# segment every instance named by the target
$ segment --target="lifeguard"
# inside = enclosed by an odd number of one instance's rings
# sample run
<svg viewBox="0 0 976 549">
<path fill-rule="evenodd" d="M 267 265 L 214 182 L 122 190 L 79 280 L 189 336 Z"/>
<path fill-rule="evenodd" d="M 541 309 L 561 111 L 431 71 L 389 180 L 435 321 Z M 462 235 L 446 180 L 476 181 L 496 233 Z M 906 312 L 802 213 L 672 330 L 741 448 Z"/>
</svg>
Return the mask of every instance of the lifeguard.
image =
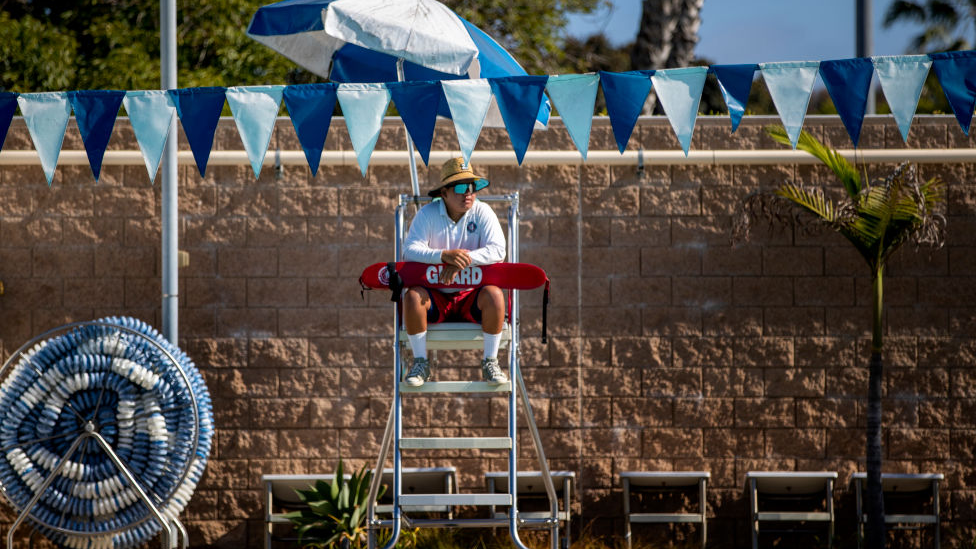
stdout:
<svg viewBox="0 0 976 549">
<path fill-rule="evenodd" d="M 500 262 L 505 258 L 506 241 L 497 216 L 488 205 L 477 200 L 476 193 L 488 187 L 491 182 L 476 174 L 460 157 L 449 160 L 442 166 L 440 184 L 427 193 L 436 200 L 419 210 L 411 224 L 404 245 L 404 260 L 432 264 L 425 273 L 430 282 L 450 283 L 459 277 L 470 283 L 482 275 L 478 266 Z M 434 289 L 418 286 L 407 287 L 402 297 L 403 318 L 414 359 L 405 381 L 409 386 L 420 386 L 430 379 L 431 370 L 427 354 L 426 333 L 427 325 L 450 321 L 481 323 L 484 340 L 484 353 L 481 365 L 484 380 L 495 385 L 507 382 L 507 377 L 500 367 L 497 358 L 505 316 L 505 295 L 497 285 L 487 285 L 469 289 Z M 443 268 L 432 266 L 444 263 Z"/>
</svg>

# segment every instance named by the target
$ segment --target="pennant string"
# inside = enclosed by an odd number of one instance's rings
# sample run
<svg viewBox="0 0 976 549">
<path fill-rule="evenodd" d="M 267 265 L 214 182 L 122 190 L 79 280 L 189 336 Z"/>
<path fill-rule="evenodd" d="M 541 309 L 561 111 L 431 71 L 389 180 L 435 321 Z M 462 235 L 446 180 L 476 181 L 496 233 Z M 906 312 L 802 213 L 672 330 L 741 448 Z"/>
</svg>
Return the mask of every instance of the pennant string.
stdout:
<svg viewBox="0 0 976 549">
<path fill-rule="evenodd" d="M 955 51 L 923 55 L 882 56 L 836 60 L 728 65 L 676 69 L 541 76 L 503 76 L 489 65 L 481 68 L 484 78 L 349 84 L 334 83 L 281 86 L 212 87 L 145 91 L 91 90 L 21 94 L 0 91 L 0 145 L 2 149 L 16 108 L 20 108 L 48 183 L 52 183 L 67 124 L 73 108 L 92 172 L 97 181 L 120 104 L 126 109 L 149 175 L 154 181 L 174 115 L 179 117 L 201 177 L 205 173 L 225 99 L 229 105 L 255 177 L 259 177 L 281 105 L 284 100 L 313 177 L 318 171 L 335 106 L 341 106 L 360 170 L 365 175 L 388 106 L 393 100 L 409 135 L 427 165 L 438 114 L 452 117 L 462 156 L 469 162 L 483 126 L 505 126 L 519 165 L 523 160 L 535 128 L 547 124 L 551 99 L 582 158 L 586 160 L 597 92 L 602 88 L 608 116 L 619 153 L 625 151 L 652 86 L 686 156 L 690 149 L 706 74 L 715 74 L 735 133 L 745 113 L 755 73 L 758 68 L 795 149 L 818 73 L 821 77 L 854 146 L 858 146 L 872 76 L 875 71 L 903 140 L 907 139 L 925 80 L 930 68 L 939 81 L 963 132 L 968 134 L 976 103 L 976 51 Z M 410 78 L 427 77 L 429 73 L 413 71 Z"/>
</svg>

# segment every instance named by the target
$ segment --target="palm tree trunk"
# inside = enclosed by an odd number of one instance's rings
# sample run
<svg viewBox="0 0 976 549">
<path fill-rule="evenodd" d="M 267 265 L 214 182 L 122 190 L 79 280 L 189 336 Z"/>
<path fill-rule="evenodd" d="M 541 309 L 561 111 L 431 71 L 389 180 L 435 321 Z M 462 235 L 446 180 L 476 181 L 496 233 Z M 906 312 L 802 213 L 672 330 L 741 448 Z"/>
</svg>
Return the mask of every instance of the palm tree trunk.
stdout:
<svg viewBox="0 0 976 549">
<path fill-rule="evenodd" d="M 636 70 L 648 70 L 664 68 L 672 52 L 674 35 L 679 21 L 682 0 L 642 0 L 642 14 L 637 36 L 631 51 L 631 67 Z M 654 112 L 656 104 L 656 96 L 652 90 L 645 102 L 642 114 L 649 115 Z"/>
<path fill-rule="evenodd" d="M 876 271 L 873 282 L 873 315 L 872 348 L 869 365 L 866 459 L 867 479 L 866 509 L 868 518 L 867 522 L 866 545 L 868 549 L 883 549 L 885 545 L 884 503 L 881 482 L 882 460 L 882 388 L 883 366 L 882 354 L 883 344 L 883 322 L 882 318 L 883 306 L 883 267 L 879 266 Z"/>
</svg>

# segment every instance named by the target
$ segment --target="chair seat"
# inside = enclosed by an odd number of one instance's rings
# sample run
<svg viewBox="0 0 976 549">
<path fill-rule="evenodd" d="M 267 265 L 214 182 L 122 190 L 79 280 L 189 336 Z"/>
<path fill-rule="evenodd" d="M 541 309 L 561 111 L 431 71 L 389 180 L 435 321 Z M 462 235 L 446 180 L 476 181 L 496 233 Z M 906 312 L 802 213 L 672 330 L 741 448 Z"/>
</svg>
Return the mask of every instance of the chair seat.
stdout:
<svg viewBox="0 0 976 549">
<path fill-rule="evenodd" d="M 475 350 L 483 348 L 483 331 L 479 324 L 464 322 L 447 322 L 438 324 L 429 325 L 427 331 L 427 349 L 432 350 Z M 500 348 L 506 348 L 511 340 L 511 326 L 507 321 L 503 327 Z M 400 330 L 400 341 L 404 343 L 408 341 L 408 335 L 405 329 Z"/>
</svg>

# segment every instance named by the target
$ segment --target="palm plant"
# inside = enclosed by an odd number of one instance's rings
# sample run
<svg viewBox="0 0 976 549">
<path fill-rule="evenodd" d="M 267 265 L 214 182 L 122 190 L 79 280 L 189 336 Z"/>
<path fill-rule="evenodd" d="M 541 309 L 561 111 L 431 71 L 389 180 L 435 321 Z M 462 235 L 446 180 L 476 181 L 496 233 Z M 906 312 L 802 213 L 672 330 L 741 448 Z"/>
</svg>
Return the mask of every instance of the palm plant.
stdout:
<svg viewBox="0 0 976 549">
<path fill-rule="evenodd" d="M 365 469 L 365 465 L 357 472 L 346 478 L 343 471 L 343 464 L 340 460 L 332 482 L 327 482 L 320 480 L 310 489 L 296 491 L 306 508 L 284 515 L 295 527 L 299 535 L 298 543 L 301 547 L 313 549 L 362 547 L 367 535 L 367 527 L 363 524 L 366 517 L 370 483 L 372 478 L 372 472 Z M 382 487 L 380 494 L 386 489 Z"/>
<path fill-rule="evenodd" d="M 873 284 L 872 315 L 873 319 L 868 391 L 866 459 L 867 477 L 867 546 L 872 549 L 883 548 L 885 540 L 884 512 L 881 485 L 882 451 L 881 447 L 883 351 L 883 279 L 887 261 L 902 244 L 910 240 L 942 247 L 946 219 L 937 211 L 944 202 L 944 187 L 936 177 L 920 184 L 913 165 L 902 163 L 886 178 L 872 185 L 865 182 L 856 168 L 836 151 L 826 147 L 804 130 L 796 147 L 814 156 L 831 169 L 842 184 L 845 195 L 839 200 L 832 200 L 823 189 L 810 188 L 794 183 L 784 183 L 771 194 L 757 193 L 747 199 L 743 213 L 736 221 L 732 240 L 747 239 L 749 225 L 754 219 L 763 218 L 772 223 L 786 219 L 802 222 L 810 219 L 840 233 L 856 248 L 871 270 Z M 789 145 L 789 138 L 782 126 L 765 129 L 774 140 Z M 797 209 L 808 214 L 805 218 L 797 217 Z"/>
</svg>

